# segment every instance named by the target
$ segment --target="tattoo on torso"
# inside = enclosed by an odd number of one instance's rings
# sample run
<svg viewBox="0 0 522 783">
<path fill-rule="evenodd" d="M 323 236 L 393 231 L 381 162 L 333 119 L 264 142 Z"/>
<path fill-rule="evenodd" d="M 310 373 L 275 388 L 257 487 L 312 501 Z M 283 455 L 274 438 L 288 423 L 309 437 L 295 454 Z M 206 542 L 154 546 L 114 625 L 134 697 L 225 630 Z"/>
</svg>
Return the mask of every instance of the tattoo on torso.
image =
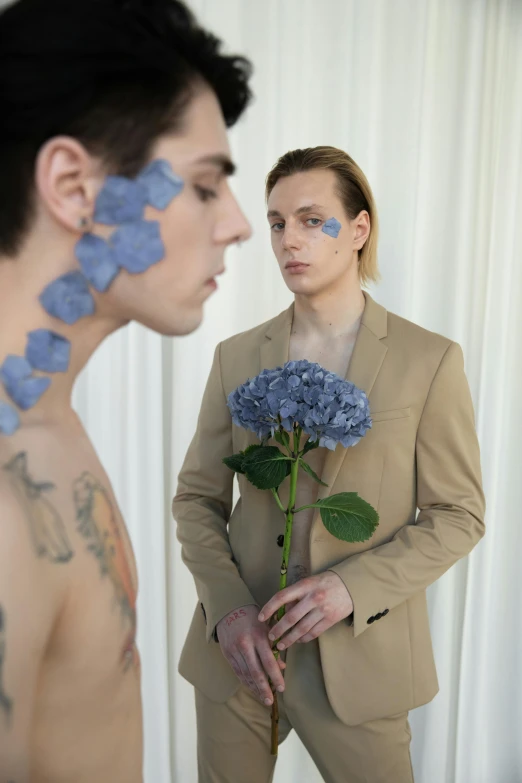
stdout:
<svg viewBox="0 0 522 783">
<path fill-rule="evenodd" d="M 35 552 L 38 558 L 45 558 L 54 563 L 66 563 L 74 556 L 63 521 L 55 508 L 46 496 L 50 492 L 56 488 L 52 482 L 37 482 L 33 480 L 28 471 L 26 452 L 21 452 L 4 466 L 4 470 L 10 474 L 11 481 L 26 513 Z"/>
<path fill-rule="evenodd" d="M 12 701 L 7 695 L 4 690 L 3 683 L 3 671 L 5 656 L 6 642 L 4 612 L 0 605 L 0 710 L 4 715 L 8 728 L 10 725 L 11 715 L 13 706 Z"/>
<path fill-rule="evenodd" d="M 132 660 L 136 661 L 135 635 L 136 631 L 136 592 L 117 518 L 108 492 L 92 474 L 86 472 L 74 483 L 74 496 L 79 532 L 88 541 L 88 549 L 94 556 L 99 564 L 101 575 L 109 577 L 113 585 L 117 602 L 123 619 L 130 621 L 130 633 L 122 656 L 127 666 Z"/>
</svg>

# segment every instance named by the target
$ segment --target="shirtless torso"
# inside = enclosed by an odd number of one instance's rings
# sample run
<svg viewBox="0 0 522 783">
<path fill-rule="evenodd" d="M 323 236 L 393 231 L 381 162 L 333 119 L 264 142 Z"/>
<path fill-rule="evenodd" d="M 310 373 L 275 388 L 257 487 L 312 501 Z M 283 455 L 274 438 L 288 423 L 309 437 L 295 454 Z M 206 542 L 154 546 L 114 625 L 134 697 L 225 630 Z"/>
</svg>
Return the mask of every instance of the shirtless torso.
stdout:
<svg viewBox="0 0 522 783">
<path fill-rule="evenodd" d="M 290 342 L 289 360 L 299 360 L 305 358 L 309 361 L 315 362 L 345 378 L 354 348 L 361 320 L 360 317 L 353 326 L 349 333 L 336 339 L 331 339 L 326 343 L 310 343 L 292 330 Z M 310 560 L 309 537 L 315 509 L 306 509 L 295 516 L 294 520 L 287 583 L 290 585 L 310 575 Z M 319 484 L 300 470 L 297 489 L 296 507 L 316 502 Z M 320 447 L 308 453 L 306 459 L 318 476 L 322 474 L 327 449 Z"/>
<path fill-rule="evenodd" d="M 0 773 L 0 783 L 71 783 L 140 783 L 142 779 L 142 722 L 140 696 L 140 667 L 136 644 L 136 568 L 129 538 L 105 473 L 77 417 L 71 412 L 61 425 L 23 428 L 14 437 L 0 439 L 0 503 L 3 546 L 10 548 L 9 560 L 3 558 L 4 576 L 0 581 L 11 586 L 7 598 L 0 596 L 0 725 L 0 751 L 4 742 L 18 744 L 21 750 L 14 769 Z M 23 653 L 12 656 L 14 649 Z"/>
</svg>

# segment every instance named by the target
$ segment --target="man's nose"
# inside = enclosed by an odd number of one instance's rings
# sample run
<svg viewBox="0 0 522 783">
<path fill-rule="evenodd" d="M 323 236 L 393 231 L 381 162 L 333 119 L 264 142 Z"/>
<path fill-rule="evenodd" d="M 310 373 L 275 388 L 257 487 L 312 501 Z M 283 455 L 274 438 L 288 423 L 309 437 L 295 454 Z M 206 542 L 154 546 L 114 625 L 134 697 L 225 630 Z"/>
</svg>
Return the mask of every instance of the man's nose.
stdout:
<svg viewBox="0 0 522 783">
<path fill-rule="evenodd" d="M 300 247 L 300 237 L 298 227 L 287 221 L 284 231 L 282 239 L 282 244 L 283 248 L 287 250 Z"/>
<path fill-rule="evenodd" d="M 229 245 L 234 243 L 243 242 L 251 238 L 253 232 L 251 225 L 242 210 L 235 196 L 230 191 L 230 196 L 226 204 L 219 226 L 217 240 L 219 244 Z"/>
</svg>

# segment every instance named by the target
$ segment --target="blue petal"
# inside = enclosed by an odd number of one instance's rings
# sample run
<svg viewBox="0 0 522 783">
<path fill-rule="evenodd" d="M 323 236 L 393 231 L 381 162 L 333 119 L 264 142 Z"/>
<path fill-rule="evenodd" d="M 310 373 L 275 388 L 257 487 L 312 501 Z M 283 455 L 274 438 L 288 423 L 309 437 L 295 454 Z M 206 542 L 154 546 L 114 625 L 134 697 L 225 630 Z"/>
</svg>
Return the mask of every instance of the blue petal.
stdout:
<svg viewBox="0 0 522 783">
<path fill-rule="evenodd" d="M 111 239 L 112 244 L 118 265 L 124 268 L 131 273 L 140 273 L 144 272 L 164 258 L 165 250 L 161 237 L 159 223 L 155 221 L 140 221 L 135 223 L 124 225 L 115 232 Z"/>
<path fill-rule="evenodd" d="M 323 224 L 322 231 L 333 238 L 337 238 L 341 228 L 341 223 L 335 218 L 331 218 Z"/>
<path fill-rule="evenodd" d="M 119 268 L 113 251 L 107 242 L 100 237 L 90 233 L 83 235 L 77 244 L 75 251 L 83 272 L 86 278 L 97 291 L 101 292 L 105 292 L 119 272 Z"/>
<path fill-rule="evenodd" d="M 142 219 L 147 201 L 147 189 L 137 182 L 121 176 L 108 176 L 97 198 L 95 208 L 94 221 L 105 225 L 117 225 Z"/>
<path fill-rule="evenodd" d="M 158 159 L 149 164 L 141 173 L 137 178 L 137 182 L 141 184 L 147 191 L 147 203 L 159 210 L 164 210 L 179 193 L 183 190 L 184 184 L 183 179 L 176 175 L 173 171 L 169 161 Z"/>
<path fill-rule="evenodd" d="M 0 434 L 7 435 L 9 436 L 14 434 L 20 425 L 20 420 L 18 412 L 13 407 L 6 403 L 0 401 Z"/>
<path fill-rule="evenodd" d="M 15 403 L 23 410 L 27 410 L 35 405 L 51 384 L 51 378 L 46 378 L 32 377 L 32 368 L 25 358 L 9 355 L 0 369 L 0 377 L 8 394 Z"/>
<path fill-rule="evenodd" d="M 65 274 L 48 285 L 40 297 L 40 301 L 47 313 L 71 325 L 83 317 L 91 315 L 95 312 L 95 304 L 86 279 L 80 271 Z"/>
<path fill-rule="evenodd" d="M 26 359 L 33 369 L 48 372 L 66 372 L 69 366 L 70 358 L 71 345 L 69 341 L 63 337 L 51 331 L 43 329 L 39 329 L 31 332 L 28 336 L 28 343 L 26 349 Z"/>
</svg>

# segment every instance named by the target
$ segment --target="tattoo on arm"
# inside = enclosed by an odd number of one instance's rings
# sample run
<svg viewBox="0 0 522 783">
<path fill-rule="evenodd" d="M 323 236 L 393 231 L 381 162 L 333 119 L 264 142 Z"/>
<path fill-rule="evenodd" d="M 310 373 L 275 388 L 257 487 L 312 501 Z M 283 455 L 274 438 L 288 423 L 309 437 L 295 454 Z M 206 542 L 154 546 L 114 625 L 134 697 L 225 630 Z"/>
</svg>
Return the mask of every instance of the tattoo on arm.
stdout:
<svg viewBox="0 0 522 783">
<path fill-rule="evenodd" d="M 239 609 L 239 610 L 232 613 L 226 618 L 226 626 L 228 627 L 234 622 L 239 619 L 246 616 L 247 612 L 243 609 Z"/>
<path fill-rule="evenodd" d="M 4 690 L 3 683 L 3 669 L 5 657 L 5 650 L 6 646 L 5 637 L 5 628 L 4 613 L 2 608 L 0 605 L 0 710 L 4 715 L 7 726 L 9 728 L 11 719 L 12 707 L 12 700 L 7 695 Z"/>
<path fill-rule="evenodd" d="M 88 550 L 93 553 L 99 564 L 102 576 L 109 576 L 114 588 L 117 601 L 123 616 L 128 618 L 135 624 L 136 604 L 136 593 L 115 512 L 107 491 L 93 475 L 86 472 L 74 483 L 74 498 L 79 532 L 88 542 Z"/>
<path fill-rule="evenodd" d="M 14 487 L 25 509 L 27 517 L 35 551 L 38 558 L 45 558 L 54 563 L 66 563 L 74 556 L 63 521 L 54 507 L 45 495 L 55 489 L 55 485 L 49 482 L 35 482 L 28 472 L 26 452 L 21 452 L 4 466 L 4 470 L 9 473 Z"/>
</svg>

